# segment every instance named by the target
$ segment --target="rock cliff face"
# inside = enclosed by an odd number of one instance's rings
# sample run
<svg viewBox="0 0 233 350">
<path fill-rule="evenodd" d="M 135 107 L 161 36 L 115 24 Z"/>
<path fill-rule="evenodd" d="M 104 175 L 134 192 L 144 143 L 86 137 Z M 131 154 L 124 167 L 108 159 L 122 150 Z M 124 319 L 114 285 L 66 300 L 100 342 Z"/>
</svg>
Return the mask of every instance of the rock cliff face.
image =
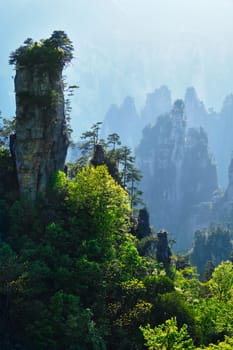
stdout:
<svg viewBox="0 0 233 350">
<path fill-rule="evenodd" d="M 179 100 L 174 106 L 170 114 L 159 117 L 156 124 L 153 128 L 148 127 L 144 129 L 142 141 L 136 152 L 136 157 L 139 167 L 142 171 L 142 189 L 144 193 L 144 198 L 148 206 L 152 222 L 156 230 L 163 228 L 171 230 L 174 225 L 174 220 L 177 214 L 177 207 L 173 204 L 178 202 L 181 194 L 180 190 L 181 164 L 184 152 L 185 128 L 186 124 L 183 112 L 183 103 Z"/>
<path fill-rule="evenodd" d="M 224 198 L 226 202 L 232 202 L 233 200 L 233 159 L 232 157 L 228 170 L 228 186 L 225 192 Z"/>
<path fill-rule="evenodd" d="M 201 126 L 206 128 L 206 123 L 208 123 L 208 116 L 204 104 L 198 97 L 196 91 L 193 87 L 189 87 L 186 91 L 184 101 L 186 110 L 187 120 L 189 127 L 199 127 Z"/>
<path fill-rule="evenodd" d="M 33 200 L 39 192 L 45 192 L 47 186 L 52 174 L 58 170 L 63 170 L 68 144 L 68 140 L 66 132 L 62 75 L 62 67 L 58 67 L 52 74 L 48 69 L 41 69 L 40 65 L 28 66 L 24 66 L 16 65 L 15 87 L 16 99 L 16 135 L 14 148 L 19 186 L 21 196 L 26 195 Z"/>
<path fill-rule="evenodd" d="M 124 100 L 120 107 L 113 105 L 111 106 L 105 116 L 102 129 L 102 135 L 105 139 L 110 133 L 115 133 L 119 134 L 121 139 L 122 143 L 132 148 L 139 142 L 141 134 L 141 122 L 135 106 L 134 99 L 128 95 Z"/>
<path fill-rule="evenodd" d="M 154 90 L 154 92 L 150 93 L 147 94 L 146 99 L 145 105 L 141 112 L 141 118 L 143 125 L 143 126 L 150 125 L 148 124 L 154 125 L 156 121 L 157 117 L 170 111 L 172 106 L 171 97 L 171 93 L 167 86 L 162 86 L 159 88 Z"/>
<path fill-rule="evenodd" d="M 209 145 L 214 155 L 218 165 L 218 176 L 219 184 L 225 189 L 227 186 L 227 171 L 233 149 L 233 140 L 231 131 L 233 126 L 233 94 L 227 95 L 224 101 L 220 112 L 216 112 L 212 109 L 206 109 L 204 103 L 199 98 L 194 88 L 193 87 L 189 87 L 186 92 L 184 101 L 187 119 L 187 125 L 190 127 L 203 127 L 208 135 Z"/>
<path fill-rule="evenodd" d="M 232 130 L 233 126 L 233 94 L 229 94 L 224 100 L 223 103 L 222 108 L 218 116 L 218 120 L 214 130 L 212 133 L 214 137 L 214 147 L 213 149 L 215 153 L 218 164 L 220 180 L 221 180 L 221 185 L 225 188 L 227 187 L 228 183 L 227 173 L 228 167 L 231 161 L 233 146 Z"/>
<path fill-rule="evenodd" d="M 192 217 L 196 215 L 196 207 L 201 203 L 211 201 L 213 192 L 218 188 L 216 167 L 208 151 L 208 139 L 206 134 L 202 128 L 194 129 L 187 129 L 184 111 L 184 103 L 180 100 L 175 102 L 170 114 L 159 117 L 154 127 L 147 127 L 144 131 L 144 136 L 136 152 L 139 167 L 142 171 L 143 178 L 142 183 L 142 189 L 144 193 L 144 198 L 148 206 L 152 222 L 156 230 L 163 229 L 168 230 L 172 232 L 177 242 L 176 246 L 178 250 L 183 250 L 190 246 L 197 223 L 192 221 Z"/>
</svg>

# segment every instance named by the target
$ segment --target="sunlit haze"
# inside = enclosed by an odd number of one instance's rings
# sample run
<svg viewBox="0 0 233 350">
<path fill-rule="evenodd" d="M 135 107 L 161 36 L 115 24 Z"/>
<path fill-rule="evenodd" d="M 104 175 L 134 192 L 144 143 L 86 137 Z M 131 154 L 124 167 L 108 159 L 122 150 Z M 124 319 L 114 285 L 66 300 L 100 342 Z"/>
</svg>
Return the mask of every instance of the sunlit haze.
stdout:
<svg viewBox="0 0 233 350">
<path fill-rule="evenodd" d="M 80 86 L 72 100 L 72 123 L 76 136 L 93 122 L 101 120 L 112 103 L 120 104 L 128 94 L 134 98 L 139 111 L 142 107 L 147 94 L 162 85 L 166 85 L 171 89 L 173 99 L 182 98 L 187 87 L 194 86 L 199 96 L 207 106 L 219 110 L 226 95 L 233 92 L 233 26 L 232 22 L 233 8 L 233 0 L 83 0 L 49 0 L 10 0 L 0 2 L 1 20 L 1 67 L 0 110 L 7 116 L 15 114 L 13 78 L 14 73 L 8 65 L 9 53 L 19 47 L 28 36 L 36 40 L 50 36 L 53 30 L 64 30 L 73 42 L 75 47 L 75 59 L 66 72 L 68 82 Z"/>
</svg>

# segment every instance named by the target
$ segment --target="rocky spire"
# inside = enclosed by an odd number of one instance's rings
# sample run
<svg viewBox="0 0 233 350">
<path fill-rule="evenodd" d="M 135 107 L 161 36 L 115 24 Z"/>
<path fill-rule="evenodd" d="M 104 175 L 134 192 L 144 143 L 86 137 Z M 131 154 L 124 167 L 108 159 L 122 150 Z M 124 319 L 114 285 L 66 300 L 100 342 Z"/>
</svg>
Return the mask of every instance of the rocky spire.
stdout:
<svg viewBox="0 0 233 350">
<path fill-rule="evenodd" d="M 65 161 L 68 144 L 67 128 L 65 119 L 62 71 L 65 64 L 69 62 L 72 57 L 72 47 L 71 43 L 64 32 L 54 32 L 51 38 L 39 43 L 35 43 L 30 39 L 25 42 L 26 45 L 19 48 L 10 56 L 10 63 L 15 64 L 16 70 L 15 83 L 16 105 L 16 134 L 14 148 L 19 188 L 21 196 L 27 195 L 30 199 L 34 200 L 39 192 L 45 192 L 52 175 L 59 170 L 63 170 Z"/>
<path fill-rule="evenodd" d="M 94 154 L 92 159 L 91 160 L 91 164 L 94 164 L 92 165 L 97 166 L 105 164 L 106 158 L 105 151 L 103 145 L 99 143 L 97 143 L 94 148 Z"/>
<path fill-rule="evenodd" d="M 154 92 L 150 93 L 147 94 L 146 99 L 145 105 L 141 112 L 141 118 L 143 121 L 144 126 L 149 124 L 154 125 L 156 122 L 158 116 L 168 113 L 171 109 L 172 105 L 171 98 L 171 93 L 167 86 L 162 86 L 159 88 L 154 90 Z"/>
</svg>

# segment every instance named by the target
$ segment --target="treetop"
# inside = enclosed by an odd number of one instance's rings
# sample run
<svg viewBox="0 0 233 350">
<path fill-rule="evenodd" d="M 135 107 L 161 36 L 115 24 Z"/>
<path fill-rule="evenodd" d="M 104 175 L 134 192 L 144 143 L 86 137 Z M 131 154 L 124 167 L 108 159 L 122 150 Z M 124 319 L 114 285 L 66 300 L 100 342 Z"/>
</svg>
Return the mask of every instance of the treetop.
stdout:
<svg viewBox="0 0 233 350">
<path fill-rule="evenodd" d="M 72 42 L 64 31 L 54 31 L 51 36 L 47 39 L 42 39 L 36 43 L 33 39 L 29 38 L 25 40 L 23 45 L 10 54 L 9 60 L 9 64 L 12 65 L 27 66 L 44 65 L 49 67 L 58 66 L 63 67 L 70 63 L 73 57 L 73 52 L 74 48 Z"/>
</svg>

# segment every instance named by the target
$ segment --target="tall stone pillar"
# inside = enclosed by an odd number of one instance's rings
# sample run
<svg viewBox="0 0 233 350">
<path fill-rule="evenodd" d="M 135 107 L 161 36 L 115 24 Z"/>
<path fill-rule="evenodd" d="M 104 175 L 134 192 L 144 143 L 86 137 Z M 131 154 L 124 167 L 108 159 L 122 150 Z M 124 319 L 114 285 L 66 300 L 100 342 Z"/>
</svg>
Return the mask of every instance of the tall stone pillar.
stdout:
<svg viewBox="0 0 233 350">
<path fill-rule="evenodd" d="M 32 66 L 16 64 L 15 88 L 16 100 L 16 137 L 14 146 L 19 188 L 21 197 L 25 195 L 34 200 L 39 192 L 44 193 L 52 175 L 59 170 L 63 170 L 67 151 L 68 143 L 67 131 L 64 108 L 63 84 L 62 75 L 62 65 L 57 67 L 51 71 L 44 65 L 37 64 Z"/>
</svg>

